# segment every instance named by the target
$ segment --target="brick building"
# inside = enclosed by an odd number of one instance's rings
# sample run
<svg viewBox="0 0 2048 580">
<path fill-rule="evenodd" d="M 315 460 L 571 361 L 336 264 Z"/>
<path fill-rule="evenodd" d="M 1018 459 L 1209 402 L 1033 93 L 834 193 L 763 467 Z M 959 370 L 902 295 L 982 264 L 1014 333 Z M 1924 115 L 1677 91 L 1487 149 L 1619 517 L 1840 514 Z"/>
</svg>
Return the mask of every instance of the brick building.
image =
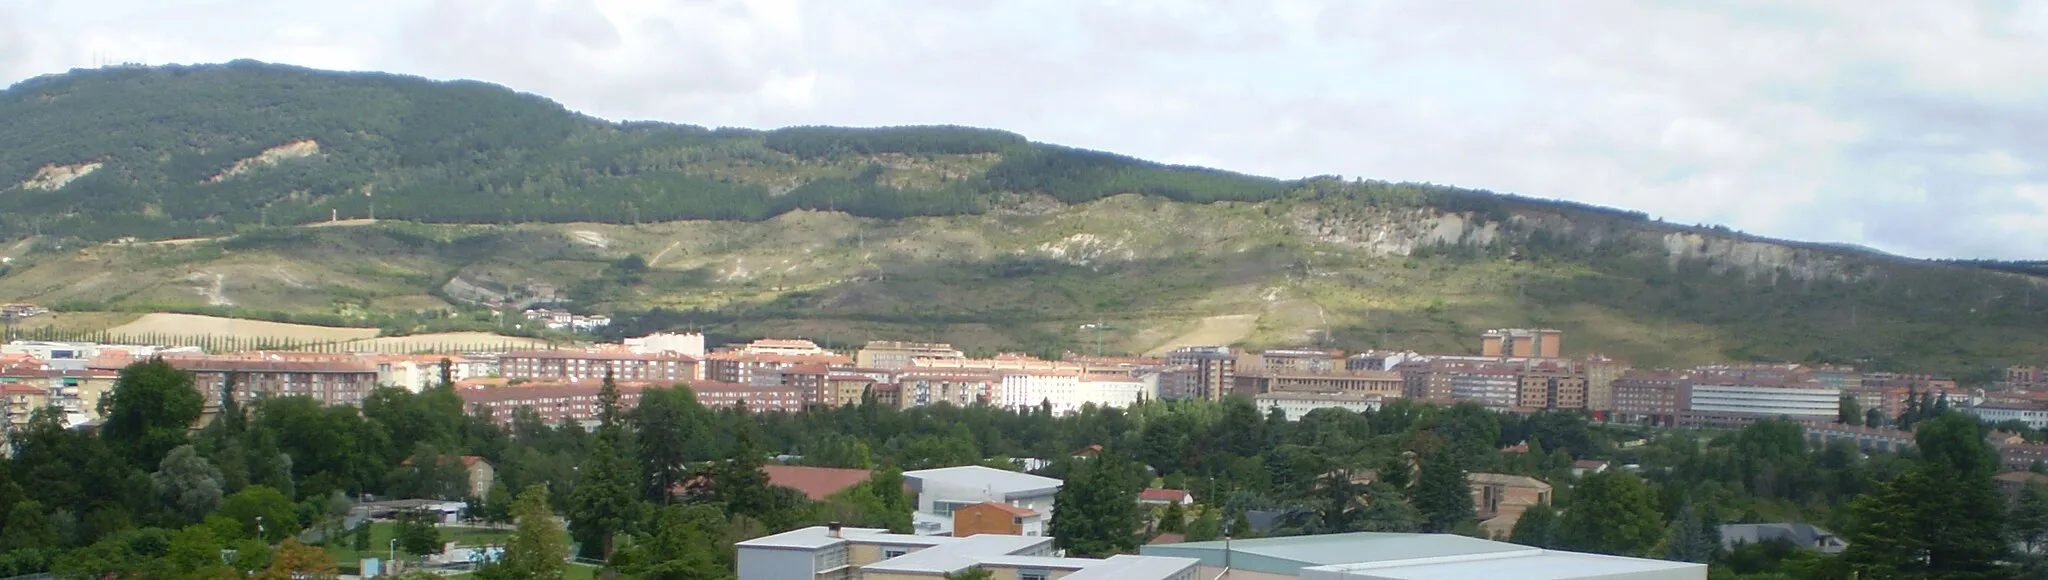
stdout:
<svg viewBox="0 0 2048 580">
<path fill-rule="evenodd" d="M 556 424 L 566 421 L 586 422 L 598 420 L 598 394 L 602 386 L 601 379 L 569 382 L 533 383 L 516 386 L 459 388 L 457 392 L 467 407 L 489 409 L 494 421 L 508 425 L 517 410 L 524 407 L 533 409 L 545 423 Z M 797 411 L 803 408 L 802 395 L 794 389 L 785 387 L 768 387 L 699 381 L 686 386 L 701 405 L 713 408 L 727 408 L 744 402 L 751 411 Z M 636 407 L 642 392 L 649 387 L 669 387 L 669 382 L 617 382 L 620 409 L 626 410 Z"/>
<path fill-rule="evenodd" d="M 507 352 L 499 357 L 500 376 L 511 379 L 562 381 L 578 381 L 604 378 L 608 369 L 617 381 L 649 381 L 686 382 L 698 379 L 698 361 L 686 355 L 671 352 L 645 354 L 615 349 L 594 349 L 590 350 L 548 350 Z"/>
<path fill-rule="evenodd" d="M 248 404 L 258 397 L 306 396 L 326 405 L 357 406 L 378 385 L 376 367 L 367 360 L 351 355 L 322 355 L 298 353 L 248 353 L 214 356 L 188 356 L 165 357 L 164 361 L 174 367 L 193 374 L 193 386 L 203 394 L 208 416 L 219 406 L 222 385 L 231 374 L 234 378 L 234 395 L 238 403 Z"/>
</svg>

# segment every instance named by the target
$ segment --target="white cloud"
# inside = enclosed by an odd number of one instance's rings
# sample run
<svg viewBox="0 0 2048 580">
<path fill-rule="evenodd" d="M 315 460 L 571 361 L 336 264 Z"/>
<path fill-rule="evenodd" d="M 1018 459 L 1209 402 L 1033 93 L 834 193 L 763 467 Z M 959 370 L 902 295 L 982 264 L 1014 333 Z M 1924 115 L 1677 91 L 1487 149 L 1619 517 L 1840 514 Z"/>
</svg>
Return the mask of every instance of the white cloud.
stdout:
<svg viewBox="0 0 2048 580">
<path fill-rule="evenodd" d="M 1454 184 L 1642 209 L 1676 222 L 1715 222 L 1766 235 L 1858 243 L 1913 255 L 2041 258 L 2048 245 L 2048 205 L 2033 197 L 2048 180 L 2037 162 L 2048 150 L 2032 129 L 2048 120 L 2048 6 L 2041 2 L 1757 1 L 1508 3 L 1303 0 L 1252 3 L 1206 0 L 1047 3 L 1024 0 L 362 0 L 346 3 L 273 3 L 254 0 L 114 0 L 91 3 L 15 0 L 0 5 L 0 74 L 12 81 L 105 60 L 204 62 L 247 57 L 302 65 L 480 79 L 546 95 L 593 115 L 717 125 L 950 123 L 1002 128 L 1047 141 L 1282 177 L 1327 173 Z"/>
</svg>

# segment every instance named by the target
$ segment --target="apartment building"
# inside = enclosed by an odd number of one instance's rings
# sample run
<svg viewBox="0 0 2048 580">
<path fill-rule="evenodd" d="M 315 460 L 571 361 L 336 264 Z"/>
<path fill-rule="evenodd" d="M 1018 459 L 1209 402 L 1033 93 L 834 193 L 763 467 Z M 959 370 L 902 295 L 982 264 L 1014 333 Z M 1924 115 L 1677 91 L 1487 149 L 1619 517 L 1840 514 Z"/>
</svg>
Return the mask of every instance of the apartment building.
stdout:
<svg viewBox="0 0 2048 580">
<path fill-rule="evenodd" d="M 1393 371 L 1395 366 L 1407 361 L 1422 358 L 1421 354 L 1411 351 L 1378 351 L 1374 350 L 1355 354 L 1344 360 L 1344 369 L 1350 371 Z"/>
<path fill-rule="evenodd" d="M 1497 368 L 1471 368 L 1449 372 L 1451 397 L 1462 402 L 1474 402 L 1491 409 L 1504 410 L 1516 408 L 1519 404 L 1522 384 L 1520 371 Z"/>
<path fill-rule="evenodd" d="M 500 376 L 510 379 L 557 381 L 578 381 L 604 378 L 609 370 L 617 381 L 687 382 L 698 379 L 698 361 L 688 356 L 675 353 L 642 354 L 622 349 L 591 349 L 587 350 L 544 350 L 507 352 L 499 355 Z"/>
<path fill-rule="evenodd" d="M 969 406 L 977 404 L 992 404 L 1006 399 L 1011 384 L 1005 378 L 984 374 L 955 373 L 905 373 L 896 380 L 895 390 L 898 407 L 905 409 L 945 403 L 957 406 Z"/>
<path fill-rule="evenodd" d="M 517 410 L 523 407 L 533 409 L 545 423 L 577 422 L 587 423 L 598 419 L 598 394 L 602 387 L 602 379 L 568 382 L 531 383 L 515 386 L 458 388 L 457 393 L 468 408 L 489 410 L 495 422 L 508 425 Z M 802 394 L 795 389 L 786 387 L 768 387 L 699 381 L 686 386 L 700 404 L 713 408 L 728 408 L 743 403 L 754 412 L 793 412 L 804 408 Z M 665 382 L 614 381 L 619 393 L 619 405 L 622 410 L 636 407 L 642 391 L 646 388 L 680 386 Z"/>
<path fill-rule="evenodd" d="M 652 354 L 673 353 L 701 360 L 707 353 L 705 338 L 702 333 L 655 333 L 640 337 L 627 338 L 622 341 L 623 346 L 631 352 L 638 354 Z"/>
<path fill-rule="evenodd" d="M 836 525 L 814 526 L 737 543 L 738 580 L 898 580 L 941 579 L 981 569 L 1002 580 L 1196 580 L 1197 560 L 1193 558 L 1119 555 L 1104 559 L 1056 557 L 1051 537 L 992 534 L 956 537 L 892 534 L 880 529 L 846 528 Z"/>
<path fill-rule="evenodd" d="M 958 360 L 966 359 L 965 354 L 949 344 L 891 341 L 870 341 L 855 354 L 854 364 L 860 368 L 885 369 L 900 369 L 910 367 L 915 359 Z"/>
<path fill-rule="evenodd" d="M 1569 369 L 1557 368 L 1531 372 L 1519 375 L 1517 406 L 1522 409 L 1543 410 L 1583 410 L 1587 408 L 1587 378 L 1572 373 Z"/>
<path fill-rule="evenodd" d="M 829 398 L 825 403 L 827 406 L 838 407 L 860 404 L 864 397 L 878 381 L 867 376 L 852 374 L 834 374 L 827 377 L 826 381 Z"/>
<path fill-rule="evenodd" d="M 1077 385 L 1077 411 L 1079 406 L 1092 405 L 1100 407 L 1127 408 L 1153 396 L 1146 382 L 1136 377 L 1109 375 L 1090 375 L 1081 376 Z"/>
<path fill-rule="evenodd" d="M 118 372 L 104 369 L 86 369 L 66 370 L 37 366 L 0 367 L 0 384 L 30 387 L 40 390 L 47 399 L 41 404 L 57 408 L 63 413 L 68 423 L 73 423 L 101 419 L 98 409 L 100 399 L 111 390 L 118 378 Z"/>
<path fill-rule="evenodd" d="M 1375 393 L 1319 393 L 1297 392 L 1275 392 L 1254 395 L 1254 403 L 1261 409 L 1280 409 L 1288 421 L 1297 421 L 1307 414 L 1318 409 L 1339 408 L 1361 413 L 1378 410 L 1389 396 Z"/>
<path fill-rule="evenodd" d="M 1535 358 L 1560 358 L 1562 349 L 1562 332 L 1554 329 L 1500 329 L 1487 331 L 1481 337 L 1481 356 L 1490 357 Z"/>
<path fill-rule="evenodd" d="M 1686 403 L 1680 414 L 1680 426 L 1738 428 L 1758 419 L 1783 417 L 1798 420 L 1831 421 L 1839 417 L 1841 390 L 1815 382 L 1770 384 L 1695 383 L 1687 391 Z"/>
<path fill-rule="evenodd" d="M 1986 422 L 1997 423 L 2008 421 L 2023 421 L 2029 428 L 2036 429 L 2048 428 L 2048 409 L 2007 405 L 1984 404 L 1970 407 L 1960 407 L 1959 410 L 1969 413 Z"/>
<path fill-rule="evenodd" d="M 1001 385 L 998 397 L 999 406 L 1011 408 L 1033 408 L 1043 404 L 1049 404 L 1055 413 L 1068 413 L 1079 408 L 1080 372 L 1075 370 L 1006 370 L 997 372 L 996 376 Z"/>
<path fill-rule="evenodd" d="M 1189 399 L 1220 400 L 1234 388 L 1238 350 L 1225 346 L 1191 346 L 1174 349 L 1167 355 L 1167 364 L 1174 367 L 1185 367 L 1185 386 L 1177 386 L 1176 390 L 1184 391 Z"/>
<path fill-rule="evenodd" d="M 1260 352 L 1248 352 L 1240 353 L 1235 367 L 1238 373 L 1303 374 L 1325 374 L 1342 368 L 1345 364 L 1342 351 L 1303 349 L 1273 349 Z"/>
<path fill-rule="evenodd" d="M 325 405 L 357 406 L 377 385 L 377 371 L 369 361 L 353 355 L 323 355 L 299 353 L 265 353 L 259 352 L 209 356 L 186 356 L 164 357 L 164 361 L 174 367 L 193 374 L 193 386 L 202 393 L 209 416 L 220 403 L 221 387 L 230 376 L 234 377 L 234 395 L 239 403 L 248 404 L 258 397 L 307 396 Z"/>
<path fill-rule="evenodd" d="M 1343 393 L 1363 395 L 1402 396 L 1406 385 L 1402 372 L 1367 370 L 1339 370 L 1319 372 L 1261 370 L 1253 373 L 1238 373 L 1235 378 L 1236 392 L 1253 394 L 1276 393 Z"/>
<path fill-rule="evenodd" d="M 727 351 L 743 354 L 759 354 L 797 356 L 818 355 L 833 355 L 837 354 L 820 347 L 814 341 L 799 339 L 781 339 L 765 338 L 732 347 Z"/>
<path fill-rule="evenodd" d="M 29 385 L 13 383 L 0 384 L 0 404 L 4 404 L 6 432 L 10 434 L 25 429 L 35 411 L 50 407 L 50 396 L 46 389 Z"/>
<path fill-rule="evenodd" d="M 810 367 L 822 366 L 827 369 L 848 369 L 852 358 L 834 353 L 812 354 L 756 353 L 733 351 L 710 353 L 703 361 L 703 378 L 713 381 L 746 384 L 774 383 L 782 379 L 757 379 L 757 374 L 774 374 L 779 371 L 801 366 Z"/>
<path fill-rule="evenodd" d="M 1682 404 L 1689 399 L 1690 378 L 1681 373 L 1666 371 L 1638 371 L 1626 372 L 1612 382 L 1613 403 L 1612 414 L 1615 421 L 1663 426 L 1675 426 Z"/>
<path fill-rule="evenodd" d="M 1057 479 L 979 466 L 961 466 L 904 472 L 905 481 L 917 496 L 917 507 L 912 518 L 916 535 L 950 535 L 953 529 L 952 513 L 955 509 L 985 502 L 996 502 L 1032 510 L 1050 519 L 1056 511 L 1055 496 L 1063 482 Z"/>
<path fill-rule="evenodd" d="M 1586 408 L 1592 411 L 1602 413 L 1612 411 L 1614 406 L 1613 382 L 1630 368 L 1628 363 L 1594 355 L 1578 362 L 1581 375 L 1585 378 Z"/>
</svg>

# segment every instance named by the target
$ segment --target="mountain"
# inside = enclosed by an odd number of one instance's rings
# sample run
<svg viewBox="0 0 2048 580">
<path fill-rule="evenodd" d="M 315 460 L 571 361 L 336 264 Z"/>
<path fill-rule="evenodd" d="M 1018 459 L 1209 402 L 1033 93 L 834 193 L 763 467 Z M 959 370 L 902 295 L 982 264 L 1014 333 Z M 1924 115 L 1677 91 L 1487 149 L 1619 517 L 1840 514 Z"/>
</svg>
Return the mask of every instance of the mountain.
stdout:
<svg viewBox="0 0 2048 580">
<path fill-rule="evenodd" d="M 0 297 L 80 310 L 178 310 L 385 327 L 394 332 L 497 324 L 473 301 L 561 292 L 579 309 L 619 314 L 619 332 L 688 325 L 731 334 L 798 334 L 842 342 L 880 337 L 950 340 L 975 349 L 1143 351 L 1182 342 L 1472 351 L 1482 329 L 1540 325 L 1565 329 L 1567 352 L 1608 354 L 1643 364 L 1688 364 L 1728 359 L 1839 362 L 1980 376 L 1998 365 L 2048 359 L 2048 312 L 2032 304 L 2040 264 L 1918 261 L 1844 247 L 1763 239 L 1719 228 L 1667 225 L 1639 213 L 1447 187 L 1322 177 L 1277 180 L 1037 143 L 1007 132 L 957 127 L 730 129 L 608 121 L 577 115 L 545 99 L 486 84 L 313 70 L 241 61 L 222 65 L 84 70 L 25 81 L 0 93 L 0 249 L 15 261 L 0 273 Z"/>
</svg>

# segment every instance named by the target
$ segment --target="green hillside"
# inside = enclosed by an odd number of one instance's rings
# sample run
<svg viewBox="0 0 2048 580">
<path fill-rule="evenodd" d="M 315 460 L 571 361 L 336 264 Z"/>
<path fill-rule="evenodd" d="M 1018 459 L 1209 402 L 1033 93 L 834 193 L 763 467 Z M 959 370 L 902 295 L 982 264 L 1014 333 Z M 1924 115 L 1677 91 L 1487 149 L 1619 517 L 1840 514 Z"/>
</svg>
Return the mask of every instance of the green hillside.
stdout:
<svg viewBox="0 0 2048 580">
<path fill-rule="evenodd" d="M 471 305 L 479 295 L 516 296 L 535 283 L 562 289 L 577 309 L 615 313 L 622 333 L 687 325 L 733 335 L 794 334 L 845 342 L 877 337 L 946 339 L 975 349 L 1090 350 L 1141 352 L 1181 342 L 1472 350 L 1481 329 L 1532 324 L 1564 328 L 1571 353 L 1601 352 L 1646 364 L 1685 364 L 1728 359 L 1829 361 L 1979 375 L 1998 364 L 2048 360 L 2048 312 L 2034 304 L 2038 264 L 1920 262 L 1845 248 L 1758 239 L 1720 229 L 1670 226 L 1636 213 L 1451 188 L 1322 177 L 1282 181 L 1034 143 L 1012 133 L 956 127 L 742 130 L 596 120 L 500 87 L 240 62 L 215 66 L 101 69 L 33 79 L 0 94 L 0 252 L 17 260 L 0 272 L 0 300 L 27 300 L 74 310 L 181 310 L 380 326 L 396 331 L 497 325 L 498 318 Z"/>
</svg>

